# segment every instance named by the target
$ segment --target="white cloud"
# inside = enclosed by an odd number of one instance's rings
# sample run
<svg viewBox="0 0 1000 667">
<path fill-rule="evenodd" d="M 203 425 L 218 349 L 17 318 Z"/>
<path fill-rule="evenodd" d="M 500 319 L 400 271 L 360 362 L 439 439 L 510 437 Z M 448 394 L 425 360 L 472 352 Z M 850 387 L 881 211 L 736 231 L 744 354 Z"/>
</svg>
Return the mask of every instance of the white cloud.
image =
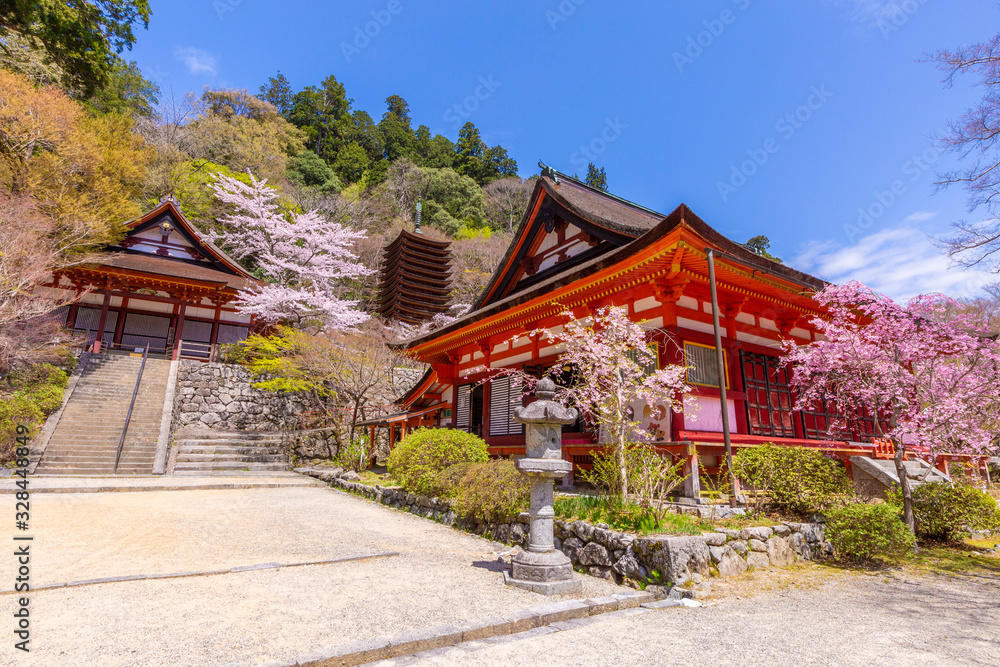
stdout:
<svg viewBox="0 0 1000 667">
<path fill-rule="evenodd" d="M 834 283 L 857 280 L 902 302 L 918 294 L 943 293 L 953 297 L 974 296 L 985 284 L 996 281 L 996 275 L 983 271 L 953 266 L 951 262 L 924 231 L 910 227 L 899 227 L 880 231 L 861 238 L 856 244 L 845 247 L 832 242 L 811 243 L 790 264 L 796 268 Z"/>
<path fill-rule="evenodd" d="M 924 222 L 933 218 L 936 214 L 936 212 L 926 211 L 917 211 L 904 218 L 903 222 L 908 223 L 917 223 Z"/>
<path fill-rule="evenodd" d="M 175 56 L 185 64 L 189 72 L 193 74 L 201 73 L 216 74 L 216 60 L 214 55 L 206 51 L 192 47 L 185 47 L 175 49 Z"/>
</svg>

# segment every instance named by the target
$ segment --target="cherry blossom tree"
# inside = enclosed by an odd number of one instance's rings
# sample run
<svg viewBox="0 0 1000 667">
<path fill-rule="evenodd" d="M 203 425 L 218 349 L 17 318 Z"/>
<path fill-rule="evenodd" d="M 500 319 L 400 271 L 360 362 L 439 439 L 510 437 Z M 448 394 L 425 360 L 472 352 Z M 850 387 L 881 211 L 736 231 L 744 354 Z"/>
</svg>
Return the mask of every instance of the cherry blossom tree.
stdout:
<svg viewBox="0 0 1000 667">
<path fill-rule="evenodd" d="M 326 219 L 316 211 L 297 213 L 283 209 L 279 201 L 279 193 L 251 175 L 249 184 L 219 173 L 211 187 L 219 200 L 234 207 L 235 212 L 219 218 L 224 233 L 209 235 L 237 259 L 253 262 L 256 274 L 268 281 L 263 285 L 242 293 L 237 305 L 241 313 L 254 315 L 267 322 L 292 321 L 301 326 L 338 330 L 349 328 L 366 321 L 367 315 L 356 309 L 357 301 L 342 299 L 347 281 L 368 275 L 372 272 L 356 260 L 351 248 L 365 234 Z"/>
<path fill-rule="evenodd" d="M 996 449 L 1000 407 L 1000 346 L 974 312 L 962 311 L 951 298 L 940 295 L 914 297 L 905 307 L 855 281 L 839 286 L 828 286 L 815 297 L 828 314 L 812 321 L 824 338 L 801 347 L 789 340 L 784 346 L 788 359 L 795 364 L 793 382 L 798 392 L 797 409 L 807 409 L 821 399 L 834 399 L 843 413 L 863 408 L 875 416 L 876 432 L 894 445 L 894 459 L 904 501 L 904 521 L 913 530 L 911 490 L 903 460 L 911 446 L 927 447 L 935 457 L 937 453 L 983 454 Z"/>
<path fill-rule="evenodd" d="M 680 413 L 685 407 L 685 398 L 690 396 L 691 388 L 686 382 L 686 367 L 674 364 L 655 371 L 657 364 L 656 344 L 650 342 L 649 333 L 640 324 L 629 319 L 627 308 L 608 306 L 595 311 L 590 318 L 578 321 L 570 310 L 561 314 L 568 319 L 561 331 L 535 330 L 525 335 L 540 338 L 544 343 L 563 347 L 558 364 L 548 372 L 557 379 L 565 365 L 570 365 L 577 381 L 558 388 L 557 398 L 580 409 L 587 419 L 599 427 L 602 440 L 613 453 L 621 482 L 620 494 L 623 499 L 629 494 L 627 453 L 630 444 L 653 442 L 657 437 L 637 420 L 636 407 L 644 404 L 650 406 L 655 419 L 665 419 L 670 410 Z M 515 370 L 501 369 L 496 375 L 519 375 L 530 392 L 539 379 Z M 686 414 L 693 417 L 696 406 L 689 400 Z"/>
</svg>

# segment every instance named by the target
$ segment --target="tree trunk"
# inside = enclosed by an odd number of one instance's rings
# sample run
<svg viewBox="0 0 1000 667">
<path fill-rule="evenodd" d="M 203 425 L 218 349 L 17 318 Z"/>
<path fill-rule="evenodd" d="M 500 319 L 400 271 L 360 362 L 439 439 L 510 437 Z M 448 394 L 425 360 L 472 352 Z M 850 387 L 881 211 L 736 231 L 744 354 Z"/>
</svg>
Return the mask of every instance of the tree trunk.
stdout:
<svg viewBox="0 0 1000 667">
<path fill-rule="evenodd" d="M 904 464 L 905 448 L 905 444 L 898 440 L 894 440 L 894 461 L 902 493 L 904 506 L 904 521 L 912 533 L 915 532 L 915 524 L 914 519 L 911 488 Z"/>
<path fill-rule="evenodd" d="M 616 465 L 617 463 L 620 479 L 621 502 L 625 503 L 629 491 L 628 486 L 625 452 L 625 443 L 620 437 L 616 445 Z"/>
</svg>

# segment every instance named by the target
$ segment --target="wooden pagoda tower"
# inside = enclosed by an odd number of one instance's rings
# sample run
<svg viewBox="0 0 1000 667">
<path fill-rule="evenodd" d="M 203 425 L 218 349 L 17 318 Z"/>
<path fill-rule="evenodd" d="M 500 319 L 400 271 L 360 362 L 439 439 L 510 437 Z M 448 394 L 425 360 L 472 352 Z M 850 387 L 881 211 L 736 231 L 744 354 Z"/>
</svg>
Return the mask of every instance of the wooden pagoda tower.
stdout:
<svg viewBox="0 0 1000 667">
<path fill-rule="evenodd" d="M 450 242 L 430 240 L 420 232 L 420 205 L 418 204 L 416 228 L 414 233 L 403 230 L 397 238 L 383 249 L 383 266 L 380 281 L 378 311 L 385 320 L 396 320 L 413 325 L 421 324 L 448 310 L 451 290 L 451 261 Z"/>
</svg>

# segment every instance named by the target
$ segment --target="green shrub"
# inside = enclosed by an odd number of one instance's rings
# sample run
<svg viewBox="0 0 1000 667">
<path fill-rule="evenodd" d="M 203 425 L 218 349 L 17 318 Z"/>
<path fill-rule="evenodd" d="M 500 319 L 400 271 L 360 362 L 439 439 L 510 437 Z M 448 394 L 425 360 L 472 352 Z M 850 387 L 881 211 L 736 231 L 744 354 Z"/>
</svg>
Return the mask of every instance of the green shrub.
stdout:
<svg viewBox="0 0 1000 667">
<path fill-rule="evenodd" d="M 557 518 L 566 521 L 582 520 L 593 524 L 606 523 L 614 530 L 648 534 L 697 535 L 713 529 L 712 524 L 691 515 L 668 512 L 658 515 L 632 502 L 624 502 L 618 497 L 579 495 L 581 496 L 556 496 L 554 500 L 554 511 Z"/>
<path fill-rule="evenodd" d="M 409 491 L 424 495 L 434 494 L 435 488 L 435 477 L 443 470 L 458 463 L 484 463 L 489 460 L 487 445 L 484 440 L 473 434 L 455 429 L 433 429 L 421 428 L 407 435 L 391 452 L 387 464 L 389 474 Z"/>
<path fill-rule="evenodd" d="M 13 460 L 16 446 L 17 426 L 22 424 L 28 427 L 32 438 L 46 417 L 60 407 L 68 378 L 67 372 L 49 364 L 41 364 L 21 371 L 7 378 L 7 391 L 0 390 L 0 466 Z"/>
<path fill-rule="evenodd" d="M 852 492 L 852 486 L 844 468 L 840 463 L 815 450 L 797 447 L 785 447 L 768 444 L 763 446 L 741 449 L 734 459 L 733 466 L 735 474 L 741 481 L 747 491 L 757 492 L 769 508 L 774 510 L 802 515 L 812 512 L 823 511 L 846 502 Z"/>
<path fill-rule="evenodd" d="M 441 471 L 435 476 L 433 486 L 433 494 L 440 497 L 449 498 L 454 498 L 457 494 L 458 489 L 470 467 L 479 464 L 466 462 L 453 465 Z"/>
<path fill-rule="evenodd" d="M 898 559 L 914 546 L 915 539 L 913 535 L 902 521 L 898 507 L 890 503 L 879 503 L 873 504 L 851 504 L 827 512 L 827 538 L 831 542 L 838 557 L 844 560 L 867 562 L 877 558 Z"/>
<path fill-rule="evenodd" d="M 367 469 L 369 465 L 370 440 L 368 435 L 359 430 L 355 432 L 353 440 L 341 443 L 332 461 L 342 467 L 359 473 Z M 343 435 L 349 438 L 349 432 Z"/>
<path fill-rule="evenodd" d="M 494 460 L 487 463 L 476 463 L 470 465 L 455 490 L 454 508 L 461 515 L 499 523 L 510 523 L 522 512 L 527 511 L 529 506 L 529 482 L 526 476 L 517 470 L 513 462 L 508 460 Z"/>
<path fill-rule="evenodd" d="M 968 530 L 1000 530 L 1000 509 L 995 499 L 988 494 L 972 486 L 941 481 L 925 483 L 912 488 L 913 508 L 916 534 L 922 538 L 953 541 Z M 902 505 L 901 491 L 895 490 L 890 496 L 891 501 L 898 506 Z"/>
</svg>

